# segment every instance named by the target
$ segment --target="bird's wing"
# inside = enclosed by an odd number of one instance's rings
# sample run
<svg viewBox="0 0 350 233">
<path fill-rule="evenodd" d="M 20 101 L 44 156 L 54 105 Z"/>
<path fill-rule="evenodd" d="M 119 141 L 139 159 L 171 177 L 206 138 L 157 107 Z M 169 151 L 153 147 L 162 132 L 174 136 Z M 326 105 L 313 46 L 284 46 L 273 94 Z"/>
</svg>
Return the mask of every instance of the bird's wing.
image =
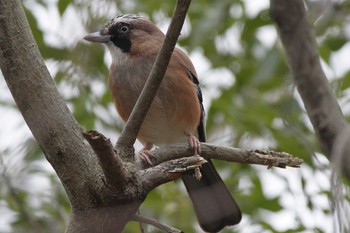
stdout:
<svg viewBox="0 0 350 233">
<path fill-rule="evenodd" d="M 199 81 L 197 77 L 193 72 L 189 71 L 189 77 L 196 87 L 198 100 L 200 104 L 201 110 L 201 115 L 199 124 L 197 129 L 198 133 L 198 138 L 200 142 L 206 142 L 205 123 L 205 112 L 203 104 L 203 98 L 201 89 L 199 85 Z"/>
</svg>

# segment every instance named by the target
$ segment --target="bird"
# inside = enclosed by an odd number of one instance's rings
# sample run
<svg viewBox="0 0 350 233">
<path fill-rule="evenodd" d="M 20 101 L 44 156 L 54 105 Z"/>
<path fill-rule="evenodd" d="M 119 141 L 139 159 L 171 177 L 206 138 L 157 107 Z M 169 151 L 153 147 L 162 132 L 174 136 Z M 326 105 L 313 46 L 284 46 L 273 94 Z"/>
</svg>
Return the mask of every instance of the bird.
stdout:
<svg viewBox="0 0 350 233">
<path fill-rule="evenodd" d="M 175 47 L 165 74 L 157 93 L 143 122 L 137 136 L 143 147 L 139 153 L 141 160 L 152 165 L 152 149 L 154 145 L 158 146 L 184 142 L 188 142 L 195 154 L 200 153 L 200 143 L 206 141 L 204 118 L 203 98 L 195 68 L 188 56 L 179 48 Z M 108 78 L 109 89 L 113 97 L 116 109 L 122 120 L 126 123 L 143 88 L 165 38 L 164 34 L 155 24 L 145 17 L 133 14 L 123 14 L 113 18 L 97 32 L 86 35 L 84 39 L 90 42 L 96 42 L 105 44 L 112 58 Z M 213 165 L 212 161 L 208 158 L 208 163 L 203 164 L 200 169 L 202 177 L 198 179 L 192 174 L 186 174 L 182 178 L 196 214 L 199 225 L 206 232 L 217 232 L 228 226 L 237 224 L 241 221 L 242 215 L 239 207 Z"/>
</svg>

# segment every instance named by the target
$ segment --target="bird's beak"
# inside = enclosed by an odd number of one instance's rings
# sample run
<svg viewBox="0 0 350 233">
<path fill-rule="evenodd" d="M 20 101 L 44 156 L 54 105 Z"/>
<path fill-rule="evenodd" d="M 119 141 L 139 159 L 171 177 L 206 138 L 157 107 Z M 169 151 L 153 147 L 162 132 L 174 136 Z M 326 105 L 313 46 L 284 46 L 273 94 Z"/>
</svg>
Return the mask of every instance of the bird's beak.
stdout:
<svg viewBox="0 0 350 233">
<path fill-rule="evenodd" d="M 111 36 L 109 35 L 101 35 L 101 33 L 99 32 L 93 32 L 95 33 L 91 33 L 87 35 L 82 39 L 84 39 L 88 41 L 93 42 L 105 43 L 109 41 Z"/>
</svg>

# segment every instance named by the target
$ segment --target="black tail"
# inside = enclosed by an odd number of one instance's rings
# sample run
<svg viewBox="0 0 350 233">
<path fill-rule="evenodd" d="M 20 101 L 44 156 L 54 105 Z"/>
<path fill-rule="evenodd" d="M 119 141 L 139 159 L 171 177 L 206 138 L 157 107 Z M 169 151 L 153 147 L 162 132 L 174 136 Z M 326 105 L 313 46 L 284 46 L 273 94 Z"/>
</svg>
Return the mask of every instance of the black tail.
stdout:
<svg viewBox="0 0 350 233">
<path fill-rule="evenodd" d="M 239 223 L 241 219 L 241 212 L 238 206 L 210 160 L 209 159 L 208 163 L 203 165 L 201 169 L 202 177 L 199 181 L 193 176 L 187 175 L 182 178 L 184 182 L 185 186 L 193 204 L 197 217 L 199 223 L 202 229 L 207 232 L 217 232 L 228 225 L 234 225 Z"/>
</svg>

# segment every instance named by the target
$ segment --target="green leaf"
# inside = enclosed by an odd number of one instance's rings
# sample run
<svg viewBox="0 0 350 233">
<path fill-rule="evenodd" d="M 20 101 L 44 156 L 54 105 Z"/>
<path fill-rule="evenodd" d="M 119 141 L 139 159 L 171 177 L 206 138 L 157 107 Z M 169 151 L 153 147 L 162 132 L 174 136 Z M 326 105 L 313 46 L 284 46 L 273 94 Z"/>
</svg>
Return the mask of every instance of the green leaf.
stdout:
<svg viewBox="0 0 350 233">
<path fill-rule="evenodd" d="M 341 91 L 344 91 L 348 89 L 349 87 L 350 89 L 350 71 L 348 71 L 339 81 L 339 86 Z"/>
<path fill-rule="evenodd" d="M 71 1 L 72 0 L 59 0 L 58 3 L 58 9 L 61 16 L 62 16 L 69 5 L 70 5 Z"/>
<path fill-rule="evenodd" d="M 331 49 L 329 50 L 336 51 L 337 51 L 342 48 L 345 44 L 346 43 L 348 42 L 348 39 L 339 37 L 330 37 L 332 38 L 328 38 L 325 42 L 325 44 Z"/>
</svg>

